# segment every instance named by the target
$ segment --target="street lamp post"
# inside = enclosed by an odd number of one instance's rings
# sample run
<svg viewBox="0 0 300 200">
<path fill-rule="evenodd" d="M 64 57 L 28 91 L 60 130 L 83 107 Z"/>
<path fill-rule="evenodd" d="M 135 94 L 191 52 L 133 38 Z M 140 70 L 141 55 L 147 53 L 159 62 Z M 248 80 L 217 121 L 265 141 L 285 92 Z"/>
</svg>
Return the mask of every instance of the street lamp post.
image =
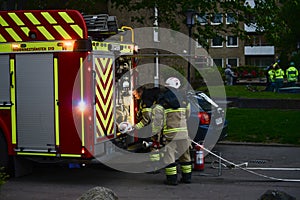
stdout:
<svg viewBox="0 0 300 200">
<path fill-rule="evenodd" d="M 187 78 L 189 83 L 191 82 L 190 77 L 190 70 L 191 66 L 190 62 L 191 52 L 191 48 L 192 44 L 191 46 L 192 39 L 191 41 L 192 32 L 192 28 L 195 23 L 194 19 L 195 11 L 191 9 L 188 9 L 186 12 L 186 24 L 188 28 L 189 33 L 189 37 L 188 54 L 188 63 Z"/>
</svg>

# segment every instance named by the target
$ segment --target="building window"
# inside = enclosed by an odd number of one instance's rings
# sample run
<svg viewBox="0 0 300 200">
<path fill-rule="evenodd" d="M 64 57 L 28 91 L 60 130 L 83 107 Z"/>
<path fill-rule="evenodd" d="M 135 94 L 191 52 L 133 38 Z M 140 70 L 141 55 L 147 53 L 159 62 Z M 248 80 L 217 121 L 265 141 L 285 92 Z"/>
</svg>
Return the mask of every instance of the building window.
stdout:
<svg viewBox="0 0 300 200">
<path fill-rule="evenodd" d="M 222 23 L 223 21 L 223 15 L 220 13 L 215 13 L 217 14 L 213 14 L 215 15 L 213 16 L 211 24 L 214 25 L 218 25 Z"/>
<path fill-rule="evenodd" d="M 196 66 L 203 68 L 204 67 L 210 66 L 210 58 L 206 56 L 196 56 L 195 58 L 195 62 Z"/>
<path fill-rule="evenodd" d="M 227 64 L 231 65 L 233 67 L 238 67 L 239 65 L 239 59 L 237 58 L 227 58 Z"/>
<path fill-rule="evenodd" d="M 197 21 L 202 25 L 208 24 L 207 23 L 208 19 L 207 21 L 208 17 L 207 14 L 202 14 L 204 15 L 197 15 Z"/>
<path fill-rule="evenodd" d="M 237 36 L 227 36 L 226 46 L 229 47 L 238 47 L 238 40 Z"/>
<path fill-rule="evenodd" d="M 232 24 L 236 22 L 236 20 L 234 16 L 234 13 L 227 13 L 226 16 L 226 24 Z"/>
<path fill-rule="evenodd" d="M 264 67 L 268 66 L 272 63 L 274 62 L 274 56 L 262 56 L 264 57 L 258 56 L 246 56 L 245 59 L 245 64 L 248 65 L 260 67 Z"/>
<path fill-rule="evenodd" d="M 214 66 L 221 67 L 223 67 L 223 59 L 221 58 L 214 58 L 213 61 Z"/>
<path fill-rule="evenodd" d="M 223 38 L 220 36 L 216 36 L 216 37 L 212 39 L 212 45 L 210 46 L 215 47 L 223 47 Z"/>
</svg>

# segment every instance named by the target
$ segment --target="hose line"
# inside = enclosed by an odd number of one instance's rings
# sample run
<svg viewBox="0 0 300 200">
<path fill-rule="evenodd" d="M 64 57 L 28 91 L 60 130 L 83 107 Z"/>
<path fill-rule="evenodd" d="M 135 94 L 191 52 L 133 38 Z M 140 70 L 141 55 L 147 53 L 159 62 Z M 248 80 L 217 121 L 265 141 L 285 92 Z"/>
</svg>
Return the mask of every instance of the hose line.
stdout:
<svg viewBox="0 0 300 200">
<path fill-rule="evenodd" d="M 257 176 L 272 180 L 276 181 L 293 182 L 300 182 L 300 179 L 292 179 L 280 178 L 269 176 L 259 173 L 253 171 L 244 167 L 241 167 L 245 165 L 236 164 L 228 160 L 227 160 L 220 156 L 214 153 L 208 149 L 207 149 L 202 145 L 192 140 L 190 141 L 196 145 L 199 145 L 204 150 L 208 153 L 212 155 L 230 165 L 230 168 L 237 168 L 252 174 Z M 285 168 L 271 168 L 274 170 L 280 170 Z M 291 168 L 295 171 L 296 171 L 300 170 L 299 168 Z M 262 168 L 252 168 L 253 170 L 256 169 L 264 169 Z"/>
</svg>

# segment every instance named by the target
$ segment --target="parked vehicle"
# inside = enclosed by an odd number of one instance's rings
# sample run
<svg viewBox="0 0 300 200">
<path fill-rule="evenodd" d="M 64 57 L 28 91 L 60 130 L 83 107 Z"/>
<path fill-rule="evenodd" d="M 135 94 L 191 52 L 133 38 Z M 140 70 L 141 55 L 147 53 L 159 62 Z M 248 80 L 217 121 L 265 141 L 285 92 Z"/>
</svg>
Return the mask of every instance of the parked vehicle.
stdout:
<svg viewBox="0 0 300 200">
<path fill-rule="evenodd" d="M 189 132 L 190 136 L 194 141 L 198 143 L 202 143 L 206 139 L 213 136 L 208 134 L 217 134 L 213 137 L 218 137 L 218 142 L 226 138 L 228 130 L 228 123 L 225 117 L 224 109 L 222 108 L 215 102 L 204 93 L 200 91 L 196 91 L 198 92 L 193 92 L 188 94 L 188 98 L 190 102 L 191 106 L 191 114 L 188 123 Z"/>
</svg>

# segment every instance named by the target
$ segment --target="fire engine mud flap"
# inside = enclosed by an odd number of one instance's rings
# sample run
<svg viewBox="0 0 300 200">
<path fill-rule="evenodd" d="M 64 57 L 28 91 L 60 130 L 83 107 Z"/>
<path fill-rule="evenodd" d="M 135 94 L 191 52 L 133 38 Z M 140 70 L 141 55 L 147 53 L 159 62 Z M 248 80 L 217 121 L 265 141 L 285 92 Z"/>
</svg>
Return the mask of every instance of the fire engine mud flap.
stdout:
<svg viewBox="0 0 300 200">
<path fill-rule="evenodd" d="M 20 177 L 26 175 L 31 174 L 33 170 L 33 162 L 23 157 L 15 156 L 14 157 L 14 166 L 15 170 L 14 175 L 16 177 Z"/>
<path fill-rule="evenodd" d="M 5 140 L 4 133 L 3 135 L 0 129 L 0 167 L 4 167 L 5 168 L 5 172 L 9 174 L 10 176 L 14 176 L 14 169 L 12 159 L 12 157 L 8 155 L 8 151 L 6 139 Z"/>
</svg>

